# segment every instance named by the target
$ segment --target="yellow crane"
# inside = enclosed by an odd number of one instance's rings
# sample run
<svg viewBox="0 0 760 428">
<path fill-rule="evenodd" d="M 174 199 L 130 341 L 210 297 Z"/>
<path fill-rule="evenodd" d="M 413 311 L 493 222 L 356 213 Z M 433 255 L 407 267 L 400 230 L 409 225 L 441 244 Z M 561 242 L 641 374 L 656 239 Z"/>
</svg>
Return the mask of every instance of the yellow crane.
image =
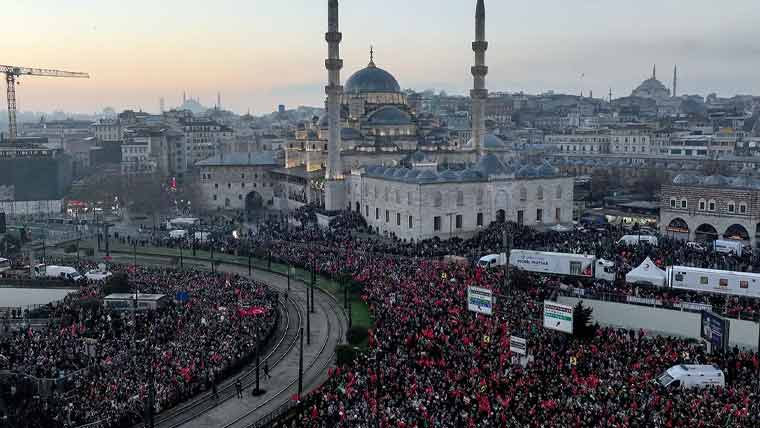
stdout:
<svg viewBox="0 0 760 428">
<path fill-rule="evenodd" d="M 15 87 L 17 80 L 20 76 L 64 77 L 71 78 L 89 78 L 89 74 L 78 72 L 71 72 L 58 70 L 34 68 L 16 66 L 0 65 L 0 73 L 6 74 L 9 123 L 8 138 L 11 143 L 15 143 L 17 136 L 16 107 L 16 100 Z"/>
</svg>

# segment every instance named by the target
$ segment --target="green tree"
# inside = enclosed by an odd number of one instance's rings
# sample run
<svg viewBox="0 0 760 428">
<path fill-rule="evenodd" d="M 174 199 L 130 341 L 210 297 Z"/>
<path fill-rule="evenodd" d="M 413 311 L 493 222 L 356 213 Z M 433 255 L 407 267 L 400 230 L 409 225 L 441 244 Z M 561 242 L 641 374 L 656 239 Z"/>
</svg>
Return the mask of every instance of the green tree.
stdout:
<svg viewBox="0 0 760 428">
<path fill-rule="evenodd" d="M 593 323 L 593 308 L 584 306 L 583 301 L 579 301 L 577 305 L 575 306 L 573 316 L 573 333 L 577 338 L 584 339 L 588 339 L 594 337 L 599 326 Z"/>
</svg>

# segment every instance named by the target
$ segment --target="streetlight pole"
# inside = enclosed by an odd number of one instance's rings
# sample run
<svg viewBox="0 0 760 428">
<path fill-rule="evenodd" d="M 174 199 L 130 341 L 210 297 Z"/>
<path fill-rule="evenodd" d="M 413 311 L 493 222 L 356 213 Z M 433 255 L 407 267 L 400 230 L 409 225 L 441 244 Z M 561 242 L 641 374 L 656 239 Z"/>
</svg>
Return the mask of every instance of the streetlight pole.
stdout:
<svg viewBox="0 0 760 428">
<path fill-rule="evenodd" d="M 309 299 L 309 293 L 307 288 L 306 293 L 306 307 L 307 305 L 306 312 L 307 333 L 307 345 L 310 345 L 310 320 Z"/>
<path fill-rule="evenodd" d="M 300 341 L 299 363 L 298 374 L 298 398 L 300 402 L 303 390 L 303 327 L 301 327 L 299 331 Z"/>
<path fill-rule="evenodd" d="M 311 291 L 311 299 L 310 297 L 311 305 L 311 313 L 315 313 L 314 302 L 314 292 L 316 279 L 315 266 L 312 266 L 312 270 Z"/>
<path fill-rule="evenodd" d="M 180 264 L 180 268 L 183 268 L 183 257 L 182 246 L 180 242 L 179 247 L 179 252 L 180 260 L 179 258 Z M 213 267 L 212 270 L 213 272 Z"/>
</svg>

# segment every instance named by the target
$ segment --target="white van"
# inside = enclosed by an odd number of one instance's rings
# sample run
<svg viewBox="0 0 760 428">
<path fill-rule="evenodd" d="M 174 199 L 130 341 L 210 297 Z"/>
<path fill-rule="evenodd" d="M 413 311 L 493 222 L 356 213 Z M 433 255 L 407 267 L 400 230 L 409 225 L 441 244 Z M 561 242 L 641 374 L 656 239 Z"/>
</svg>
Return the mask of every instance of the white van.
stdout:
<svg viewBox="0 0 760 428">
<path fill-rule="evenodd" d="M 32 274 L 37 278 L 54 278 L 74 282 L 78 282 L 84 279 L 81 275 L 75 268 L 66 266 L 60 266 L 39 264 L 39 265 L 34 266 Z"/>
<path fill-rule="evenodd" d="M 654 246 L 658 246 L 658 241 L 657 237 L 649 235 L 624 235 L 617 243 L 620 245 L 638 245 L 641 243 L 645 243 Z"/>
<path fill-rule="evenodd" d="M 716 386 L 725 387 L 725 376 L 721 369 L 713 365 L 682 365 L 673 366 L 657 377 L 657 382 L 662 386 L 668 388 L 701 388 L 709 386 Z"/>
<path fill-rule="evenodd" d="M 499 254 L 492 254 L 481 257 L 478 262 L 478 266 L 485 269 L 493 268 L 499 266 L 503 266 L 507 264 L 507 260 L 506 253 Z"/>
</svg>

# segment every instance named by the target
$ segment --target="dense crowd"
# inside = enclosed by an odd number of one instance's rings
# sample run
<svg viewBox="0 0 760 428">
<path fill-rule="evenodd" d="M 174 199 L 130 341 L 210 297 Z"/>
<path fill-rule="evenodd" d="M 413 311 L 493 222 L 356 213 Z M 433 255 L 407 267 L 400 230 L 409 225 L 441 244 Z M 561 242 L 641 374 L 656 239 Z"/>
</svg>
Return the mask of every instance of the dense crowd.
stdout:
<svg viewBox="0 0 760 428">
<path fill-rule="evenodd" d="M 266 285 L 233 275 L 219 275 L 206 272 L 114 265 L 111 271 L 127 274 L 130 286 L 141 293 L 166 294 L 173 301 L 177 293 L 187 293 L 188 298 L 155 311 L 119 312 L 108 310 L 103 306 L 104 286 L 94 284 L 83 285 L 80 290 L 50 308 L 51 323 L 44 329 L 23 331 L 0 338 L 0 371 L 7 375 L 0 377 L 0 397 L 9 408 L 11 427 L 71 427 L 95 422 L 104 427 L 129 426 L 142 419 L 151 381 L 154 387 L 156 407 L 159 411 L 173 406 L 206 389 L 250 361 L 259 341 L 263 341 L 275 326 L 277 296 Z M 240 309 L 260 308 L 254 317 Z"/>
</svg>

